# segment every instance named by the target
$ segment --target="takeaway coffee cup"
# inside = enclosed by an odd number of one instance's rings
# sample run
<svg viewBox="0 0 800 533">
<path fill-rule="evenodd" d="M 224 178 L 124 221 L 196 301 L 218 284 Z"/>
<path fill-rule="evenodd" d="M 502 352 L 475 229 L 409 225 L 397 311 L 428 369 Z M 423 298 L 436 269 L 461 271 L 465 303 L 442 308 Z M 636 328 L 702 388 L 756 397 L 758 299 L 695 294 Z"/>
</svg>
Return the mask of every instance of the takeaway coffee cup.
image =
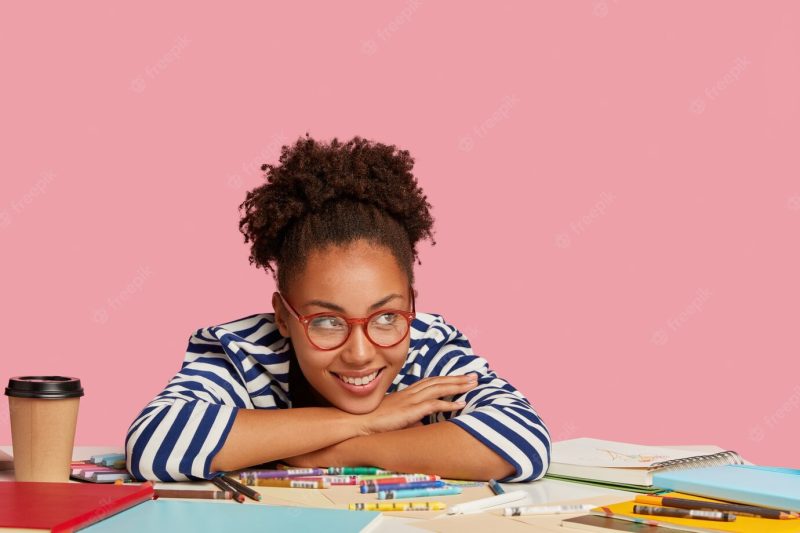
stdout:
<svg viewBox="0 0 800 533">
<path fill-rule="evenodd" d="M 69 480 L 71 460 L 78 413 L 79 401 L 84 392 L 79 379 L 71 377 L 55 376 L 19 376 L 10 378 L 5 392 L 9 400 L 15 479 L 19 481 L 65 482 Z"/>
</svg>

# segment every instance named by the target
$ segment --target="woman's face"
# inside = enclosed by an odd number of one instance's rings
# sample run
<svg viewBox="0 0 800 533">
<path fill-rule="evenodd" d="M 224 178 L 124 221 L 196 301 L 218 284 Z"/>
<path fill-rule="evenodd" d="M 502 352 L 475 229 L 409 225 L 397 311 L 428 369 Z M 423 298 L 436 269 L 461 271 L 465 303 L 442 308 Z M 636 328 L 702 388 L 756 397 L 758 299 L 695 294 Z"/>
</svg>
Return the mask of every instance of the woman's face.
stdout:
<svg viewBox="0 0 800 533">
<path fill-rule="evenodd" d="M 346 246 L 334 246 L 312 253 L 303 272 L 296 278 L 283 296 L 300 315 L 334 311 L 351 318 L 364 318 L 379 310 L 388 309 L 411 310 L 408 276 L 388 249 L 360 240 Z M 353 325 L 350 335 L 344 345 L 332 350 L 320 350 L 310 343 L 304 331 L 304 327 L 285 307 L 276 292 L 272 302 L 279 331 L 284 336 L 290 337 L 300 367 L 307 381 L 320 397 L 333 406 L 350 413 L 361 414 L 370 412 L 377 408 L 406 359 L 410 343 L 410 333 L 398 344 L 389 348 L 382 348 L 371 343 L 360 325 Z M 377 371 L 378 376 L 364 387 L 344 383 L 343 377 L 351 378 L 367 376 Z"/>
</svg>

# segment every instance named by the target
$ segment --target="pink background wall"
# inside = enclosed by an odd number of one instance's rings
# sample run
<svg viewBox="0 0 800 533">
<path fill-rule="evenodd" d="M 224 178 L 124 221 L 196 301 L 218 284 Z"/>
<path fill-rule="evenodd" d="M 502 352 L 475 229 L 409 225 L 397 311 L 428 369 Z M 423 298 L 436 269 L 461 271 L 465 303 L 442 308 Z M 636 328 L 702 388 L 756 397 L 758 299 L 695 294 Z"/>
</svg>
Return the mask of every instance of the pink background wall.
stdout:
<svg viewBox="0 0 800 533">
<path fill-rule="evenodd" d="M 52 4 L 46 9 L 25 3 L 5 12 L 0 30 L 3 76 L 0 223 L 3 347 L 1 379 L 28 372 L 79 375 L 85 386 L 76 443 L 121 445 L 129 422 L 180 367 L 189 334 L 195 329 L 271 309 L 272 278 L 250 266 L 238 227 L 237 207 L 248 190 L 262 182 L 259 164 L 276 161 L 279 148 L 307 131 L 321 139 L 363 136 L 409 149 L 417 160 L 416 173 L 435 209 L 437 246 L 424 246 L 418 268 L 419 309 L 442 314 L 470 337 L 477 352 L 530 397 L 557 439 L 586 436 L 660 444 L 712 443 L 738 450 L 754 462 L 800 467 L 796 441 L 800 419 L 800 378 L 798 374 L 800 280 L 800 9 L 796 2 L 636 2 L 631 0 L 466 5 L 410 1 L 209 8 L 198 4 L 137 6 Z M 0 443 L 11 443 L 6 400 L 1 401 Z"/>
</svg>

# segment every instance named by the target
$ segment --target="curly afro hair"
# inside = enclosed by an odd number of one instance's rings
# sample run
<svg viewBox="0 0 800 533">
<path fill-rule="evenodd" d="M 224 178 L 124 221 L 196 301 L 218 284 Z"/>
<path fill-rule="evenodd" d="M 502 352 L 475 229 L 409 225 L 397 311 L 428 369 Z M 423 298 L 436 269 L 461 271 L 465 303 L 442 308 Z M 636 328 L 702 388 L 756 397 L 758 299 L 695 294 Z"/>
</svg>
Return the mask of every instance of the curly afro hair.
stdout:
<svg viewBox="0 0 800 533">
<path fill-rule="evenodd" d="M 335 138 L 328 144 L 316 141 L 307 134 L 300 137 L 293 146 L 282 146 L 279 165 L 262 164 L 268 182 L 248 192 L 239 210 L 245 210 L 239 224 L 245 243 L 252 242 L 249 262 L 274 273 L 279 291 L 287 290 L 293 277 L 302 271 L 311 252 L 333 245 L 345 245 L 360 239 L 385 247 L 392 252 L 413 286 L 413 265 L 415 258 L 419 262 L 416 243 L 428 236 L 434 246 L 430 205 L 412 172 L 414 160 L 406 150 L 396 150 L 395 146 L 372 142 L 357 136 L 343 144 Z"/>
</svg>

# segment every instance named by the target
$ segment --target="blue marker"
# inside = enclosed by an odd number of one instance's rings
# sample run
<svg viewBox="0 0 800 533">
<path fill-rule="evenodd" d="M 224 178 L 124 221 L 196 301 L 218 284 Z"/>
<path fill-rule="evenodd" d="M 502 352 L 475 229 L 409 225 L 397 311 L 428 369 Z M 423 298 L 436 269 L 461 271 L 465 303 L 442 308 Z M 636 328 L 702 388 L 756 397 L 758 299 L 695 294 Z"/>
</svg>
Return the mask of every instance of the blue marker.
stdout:
<svg viewBox="0 0 800 533">
<path fill-rule="evenodd" d="M 376 485 L 362 485 L 360 488 L 361 493 L 376 493 L 380 491 L 399 490 L 405 490 L 427 488 L 438 488 L 445 487 L 446 483 L 443 481 L 425 481 L 423 482 L 417 482 Z"/>
<path fill-rule="evenodd" d="M 378 491 L 378 500 L 394 499 L 418 497 L 427 497 L 449 495 L 456 495 L 462 493 L 462 489 L 457 487 L 445 487 L 441 488 L 433 488 L 419 489 Z"/>
<path fill-rule="evenodd" d="M 494 494 L 497 495 L 503 494 L 506 492 L 505 491 L 499 483 L 493 479 L 490 479 L 488 482 L 489 486 Z"/>
</svg>

